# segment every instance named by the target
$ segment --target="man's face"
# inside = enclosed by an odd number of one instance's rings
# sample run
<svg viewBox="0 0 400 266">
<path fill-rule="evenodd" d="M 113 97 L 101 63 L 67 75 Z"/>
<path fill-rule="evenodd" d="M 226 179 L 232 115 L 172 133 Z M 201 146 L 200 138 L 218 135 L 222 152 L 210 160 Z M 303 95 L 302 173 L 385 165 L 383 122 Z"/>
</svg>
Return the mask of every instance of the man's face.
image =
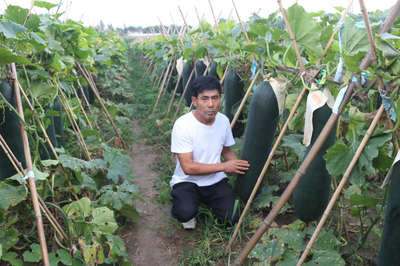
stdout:
<svg viewBox="0 0 400 266">
<path fill-rule="evenodd" d="M 191 98 L 193 103 L 196 107 L 195 116 L 201 123 L 211 125 L 215 120 L 215 116 L 216 116 L 219 109 L 220 103 L 220 96 L 217 89 L 213 90 L 204 90 L 203 92 L 199 93 L 197 98 L 193 97 Z"/>
</svg>

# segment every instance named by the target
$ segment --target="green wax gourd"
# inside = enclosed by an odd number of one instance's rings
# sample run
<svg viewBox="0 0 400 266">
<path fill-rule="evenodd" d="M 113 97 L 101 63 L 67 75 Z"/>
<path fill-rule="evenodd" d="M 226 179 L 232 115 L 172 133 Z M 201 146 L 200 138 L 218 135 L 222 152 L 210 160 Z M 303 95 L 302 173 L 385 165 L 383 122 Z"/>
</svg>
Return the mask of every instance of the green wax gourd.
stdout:
<svg viewBox="0 0 400 266">
<path fill-rule="evenodd" d="M 225 104 L 225 109 L 224 113 L 228 118 L 231 123 L 236 113 L 232 109 L 235 104 L 242 101 L 243 97 L 244 86 L 244 82 L 241 78 L 241 76 L 232 69 L 229 69 L 226 75 L 224 84 Z M 243 115 L 241 112 L 232 130 L 234 138 L 239 138 L 243 135 L 244 129 L 244 124 L 239 120 L 243 120 Z"/>
<path fill-rule="evenodd" d="M 293 195 L 294 208 L 295 212 L 299 219 L 305 222 L 311 222 L 317 220 L 324 212 L 329 202 L 331 182 L 331 177 L 326 168 L 326 163 L 323 157 L 326 153 L 326 150 L 334 144 L 335 140 L 335 126 L 330 133 L 305 174 L 296 188 Z M 303 160 L 308 154 L 324 127 L 332 113 L 332 109 L 326 104 L 314 111 L 312 120 L 313 126 L 313 131 L 311 140 L 311 144 L 307 148 Z"/>
<path fill-rule="evenodd" d="M 279 119 L 279 110 L 276 96 L 269 82 L 268 81 L 264 81 L 257 86 L 257 87 L 252 98 L 246 125 L 244 142 L 241 159 L 249 161 L 250 167 L 243 175 L 238 173 L 236 181 L 236 189 L 240 197 L 247 202 L 259 177 L 270 153 L 275 135 L 277 130 Z M 263 185 L 265 179 L 264 178 L 257 191 L 259 193 Z"/>
<path fill-rule="evenodd" d="M 6 104 L 3 104 L 0 108 L 0 133 L 3 138 L 15 156 L 17 160 L 21 163 L 23 168 L 25 169 L 26 165 L 24 149 L 21 132 L 20 123 L 18 115 L 8 108 Z M 0 149 L 0 181 L 1 181 L 16 174 L 17 172 L 11 162 L 7 155 L 1 147 Z M 17 108 L 14 91 L 12 86 L 3 79 L 0 79 L 0 93 L 4 96 L 5 100 L 13 106 L 16 111 Z"/>
</svg>

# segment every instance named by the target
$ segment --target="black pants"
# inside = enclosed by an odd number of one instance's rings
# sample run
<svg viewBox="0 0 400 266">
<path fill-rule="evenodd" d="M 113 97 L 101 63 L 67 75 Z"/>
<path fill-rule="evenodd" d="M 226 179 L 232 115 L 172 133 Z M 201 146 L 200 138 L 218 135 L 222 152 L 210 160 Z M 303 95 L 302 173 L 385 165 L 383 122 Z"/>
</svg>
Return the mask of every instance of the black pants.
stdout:
<svg viewBox="0 0 400 266">
<path fill-rule="evenodd" d="M 239 208 L 234 211 L 235 201 L 236 197 L 234 191 L 227 182 L 229 179 L 225 178 L 214 185 L 203 187 L 198 187 L 195 183 L 187 182 L 182 182 L 174 185 L 171 193 L 173 200 L 173 205 L 171 211 L 172 216 L 180 222 L 187 222 L 191 219 L 196 216 L 199 204 L 202 203 L 211 209 L 215 215 L 216 215 L 224 221 L 228 221 L 232 225 L 238 222 L 240 216 L 240 212 Z"/>
</svg>

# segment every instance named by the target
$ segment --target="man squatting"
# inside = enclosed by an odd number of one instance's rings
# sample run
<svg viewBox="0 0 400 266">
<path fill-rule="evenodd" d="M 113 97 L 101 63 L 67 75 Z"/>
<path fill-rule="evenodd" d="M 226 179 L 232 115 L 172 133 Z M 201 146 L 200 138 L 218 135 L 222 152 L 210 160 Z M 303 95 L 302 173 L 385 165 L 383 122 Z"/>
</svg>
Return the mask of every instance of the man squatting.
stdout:
<svg viewBox="0 0 400 266">
<path fill-rule="evenodd" d="M 230 126 L 229 119 L 219 111 L 221 96 L 221 86 L 219 80 L 212 76 L 202 76 L 195 79 L 192 84 L 192 95 L 191 99 L 196 109 L 180 117 L 175 123 L 172 131 L 171 144 L 171 151 L 177 155 L 177 164 L 171 181 L 173 204 L 171 211 L 172 216 L 182 223 L 184 229 L 194 229 L 196 223 L 195 219 L 200 202 L 211 209 L 216 216 L 233 225 L 238 222 L 240 215 L 240 210 L 234 209 L 236 196 L 234 191 L 228 182 L 226 173 L 233 173 L 242 174 L 249 169 L 249 163 L 244 160 L 239 160 L 230 147 L 235 143 Z M 225 161 L 221 163 L 221 155 Z"/>
</svg>

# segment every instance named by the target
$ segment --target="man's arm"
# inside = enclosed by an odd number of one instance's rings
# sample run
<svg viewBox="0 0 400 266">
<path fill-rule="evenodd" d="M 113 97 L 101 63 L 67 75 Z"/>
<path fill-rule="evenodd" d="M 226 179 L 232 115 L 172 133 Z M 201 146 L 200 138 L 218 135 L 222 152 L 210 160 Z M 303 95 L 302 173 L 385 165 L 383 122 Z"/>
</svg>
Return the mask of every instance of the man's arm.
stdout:
<svg viewBox="0 0 400 266">
<path fill-rule="evenodd" d="M 185 174 L 190 175 L 203 175 L 215 173 L 225 171 L 223 172 L 243 174 L 245 173 L 243 172 L 249 169 L 249 165 L 247 161 L 242 160 L 238 160 L 236 156 L 232 150 L 228 147 L 224 147 L 221 154 L 226 161 L 226 162 L 222 163 L 210 164 L 199 163 L 193 161 L 193 152 L 185 153 L 181 153 L 177 154 L 180 163 L 183 170 Z"/>
</svg>

